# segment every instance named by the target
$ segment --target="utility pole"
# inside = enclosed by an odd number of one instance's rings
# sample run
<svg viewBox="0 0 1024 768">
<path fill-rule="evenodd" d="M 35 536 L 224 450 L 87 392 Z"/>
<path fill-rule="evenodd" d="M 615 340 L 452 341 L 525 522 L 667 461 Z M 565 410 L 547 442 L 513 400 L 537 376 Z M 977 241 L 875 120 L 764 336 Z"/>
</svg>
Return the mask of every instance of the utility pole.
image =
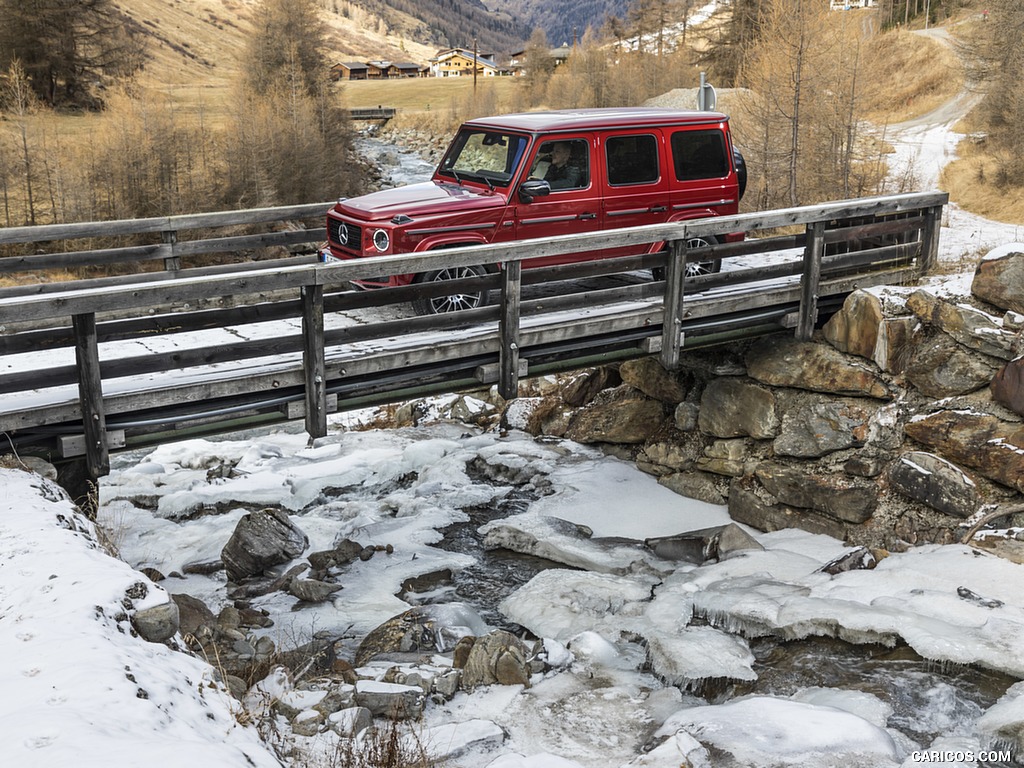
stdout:
<svg viewBox="0 0 1024 768">
<path fill-rule="evenodd" d="M 479 65 L 478 45 L 476 37 L 473 43 L 473 89 L 474 101 L 476 97 L 477 85 L 477 73 Z"/>
</svg>

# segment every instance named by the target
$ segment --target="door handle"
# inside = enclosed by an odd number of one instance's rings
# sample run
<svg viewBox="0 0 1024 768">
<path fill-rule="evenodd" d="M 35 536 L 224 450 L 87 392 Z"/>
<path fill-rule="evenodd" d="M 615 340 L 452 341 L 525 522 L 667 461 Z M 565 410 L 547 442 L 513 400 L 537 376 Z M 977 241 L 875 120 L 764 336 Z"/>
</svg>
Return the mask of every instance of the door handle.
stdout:
<svg viewBox="0 0 1024 768">
<path fill-rule="evenodd" d="M 659 213 L 667 211 L 667 206 L 660 205 L 656 206 L 652 206 L 649 210 L 649 212 L 654 213 Z"/>
<path fill-rule="evenodd" d="M 597 218 L 597 215 L 594 213 L 583 213 L 579 214 L 577 218 L 581 220 L 592 220 Z"/>
</svg>

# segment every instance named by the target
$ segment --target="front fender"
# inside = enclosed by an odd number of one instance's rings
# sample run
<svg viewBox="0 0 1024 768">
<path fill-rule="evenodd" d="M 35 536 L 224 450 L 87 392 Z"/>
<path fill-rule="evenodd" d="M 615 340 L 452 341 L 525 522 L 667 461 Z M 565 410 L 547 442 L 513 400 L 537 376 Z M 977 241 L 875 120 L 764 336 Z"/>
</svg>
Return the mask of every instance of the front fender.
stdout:
<svg viewBox="0 0 1024 768">
<path fill-rule="evenodd" d="M 479 235 L 473 235 L 462 232 L 455 234 L 447 235 L 441 234 L 427 237 L 417 243 L 413 252 L 420 252 L 448 248 L 477 245 L 483 245 L 489 242 L 487 239 Z"/>
</svg>

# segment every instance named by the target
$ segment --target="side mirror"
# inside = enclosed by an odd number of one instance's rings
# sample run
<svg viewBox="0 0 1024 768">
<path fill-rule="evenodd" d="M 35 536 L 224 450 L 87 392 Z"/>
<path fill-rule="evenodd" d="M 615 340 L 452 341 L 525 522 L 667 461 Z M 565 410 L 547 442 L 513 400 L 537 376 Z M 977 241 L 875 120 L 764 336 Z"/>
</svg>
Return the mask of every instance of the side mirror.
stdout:
<svg viewBox="0 0 1024 768">
<path fill-rule="evenodd" d="M 519 196 L 521 201 L 525 203 L 530 203 L 536 196 L 545 196 L 550 194 L 551 190 L 549 182 L 545 180 L 535 179 L 524 181 L 519 188 Z"/>
</svg>

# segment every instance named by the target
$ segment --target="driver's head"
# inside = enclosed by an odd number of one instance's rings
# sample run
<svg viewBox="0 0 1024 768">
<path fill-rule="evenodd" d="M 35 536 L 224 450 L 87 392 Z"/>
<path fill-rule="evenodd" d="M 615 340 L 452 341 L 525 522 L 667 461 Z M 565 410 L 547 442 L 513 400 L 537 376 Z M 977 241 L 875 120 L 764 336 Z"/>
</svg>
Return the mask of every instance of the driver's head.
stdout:
<svg viewBox="0 0 1024 768">
<path fill-rule="evenodd" d="M 571 152 L 570 146 L 568 142 L 558 142 L 553 145 L 551 153 L 552 161 L 553 165 L 564 165 L 569 159 Z"/>
</svg>

